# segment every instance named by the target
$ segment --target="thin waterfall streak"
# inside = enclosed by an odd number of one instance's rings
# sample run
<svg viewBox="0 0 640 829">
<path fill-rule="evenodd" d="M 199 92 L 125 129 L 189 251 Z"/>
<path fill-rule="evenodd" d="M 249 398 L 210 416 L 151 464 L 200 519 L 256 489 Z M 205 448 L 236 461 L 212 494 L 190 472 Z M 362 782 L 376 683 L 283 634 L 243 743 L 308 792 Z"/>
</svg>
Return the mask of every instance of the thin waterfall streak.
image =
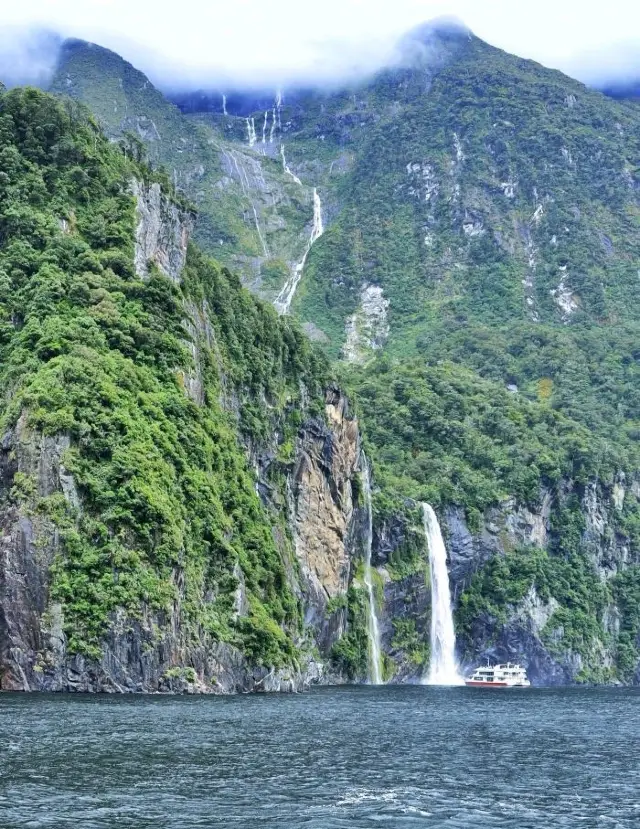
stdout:
<svg viewBox="0 0 640 829">
<path fill-rule="evenodd" d="M 225 95 L 223 93 L 222 98 L 222 105 L 223 113 L 226 117 L 228 114 L 226 104 L 227 100 Z"/>
<path fill-rule="evenodd" d="M 431 624 L 430 635 L 431 653 L 429 671 L 425 684 L 436 685 L 459 685 L 464 683 L 459 671 L 455 654 L 456 645 L 447 562 L 447 553 L 437 516 L 429 504 L 422 503 L 424 531 L 428 548 L 431 580 Z"/>
<path fill-rule="evenodd" d="M 246 118 L 248 137 L 249 146 L 252 147 L 255 145 L 257 139 L 256 137 L 255 122 L 254 118 Z"/>
<path fill-rule="evenodd" d="M 275 106 L 272 111 L 272 122 L 270 130 L 269 142 L 272 144 L 274 141 L 274 137 L 277 124 L 277 119 Z"/>
<path fill-rule="evenodd" d="M 268 121 L 268 109 L 264 114 L 264 119 L 262 133 L 262 145 L 266 144 L 266 136 Z"/>
<path fill-rule="evenodd" d="M 371 562 L 373 537 L 373 517 L 371 491 L 370 468 L 364 452 L 362 458 L 364 492 L 367 515 L 367 532 L 365 540 L 365 559 L 364 578 L 368 596 L 368 625 L 369 657 L 370 663 L 369 678 L 370 684 L 379 685 L 383 683 L 381 673 L 381 655 L 380 632 L 375 601 L 375 594 Z"/>
<path fill-rule="evenodd" d="M 298 185 L 302 186 L 302 182 L 291 170 L 288 165 L 286 161 L 285 150 L 284 144 L 280 144 L 280 152 L 282 160 L 283 172 L 291 177 L 294 181 Z"/>
<path fill-rule="evenodd" d="M 265 257 L 269 258 L 270 254 L 261 230 L 257 210 L 250 194 L 251 191 L 248 177 L 245 168 L 239 164 L 235 153 L 230 152 L 230 154 L 239 178 L 243 194 L 249 201 L 253 212 L 256 229 Z"/>
<path fill-rule="evenodd" d="M 290 276 L 278 295 L 274 303 L 275 309 L 282 315 L 287 314 L 302 276 L 305 264 L 310 251 L 313 245 L 324 232 L 321 201 L 316 188 L 314 188 L 313 195 L 314 206 L 312 231 L 302 259 L 300 262 L 295 265 Z"/>
</svg>

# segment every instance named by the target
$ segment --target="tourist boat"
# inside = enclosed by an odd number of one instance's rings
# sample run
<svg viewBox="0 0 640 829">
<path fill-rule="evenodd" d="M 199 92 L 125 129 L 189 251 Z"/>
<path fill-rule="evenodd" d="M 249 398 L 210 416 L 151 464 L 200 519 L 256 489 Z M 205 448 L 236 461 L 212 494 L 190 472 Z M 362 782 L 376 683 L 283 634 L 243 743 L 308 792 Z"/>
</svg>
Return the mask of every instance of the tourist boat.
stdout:
<svg viewBox="0 0 640 829">
<path fill-rule="evenodd" d="M 465 679 L 465 685 L 472 687 L 484 687 L 488 688 L 507 687 L 529 687 L 531 684 L 527 678 L 525 669 L 519 665 L 515 665 L 509 663 L 491 666 L 489 665 L 477 668 L 470 678 Z"/>
</svg>

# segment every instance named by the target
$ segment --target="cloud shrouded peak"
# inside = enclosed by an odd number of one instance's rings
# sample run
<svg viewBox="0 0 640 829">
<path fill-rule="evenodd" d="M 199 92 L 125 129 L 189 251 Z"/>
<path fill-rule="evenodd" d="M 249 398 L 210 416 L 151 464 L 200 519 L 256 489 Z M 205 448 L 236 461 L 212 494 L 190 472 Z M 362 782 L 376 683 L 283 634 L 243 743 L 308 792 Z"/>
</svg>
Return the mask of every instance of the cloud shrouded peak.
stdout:
<svg viewBox="0 0 640 829">
<path fill-rule="evenodd" d="M 325 0 L 321 3 L 300 4 L 298 0 L 234 0 L 183 0 L 178 4 L 157 0 L 33 0 L 20 4 L 4 4 L 0 11 L 0 76 L 9 81 L 35 81 L 51 69 L 58 40 L 42 30 L 92 41 L 114 50 L 164 88 L 210 88 L 333 84 L 369 73 L 394 61 L 398 43 L 405 33 L 433 18 L 457 18 L 480 38 L 507 51 L 559 69 L 594 84 L 640 76 L 640 4 L 614 0 L 606 4 L 586 4 L 573 0 L 544 0 L 526 5 L 507 0 L 364 0 Z"/>
</svg>

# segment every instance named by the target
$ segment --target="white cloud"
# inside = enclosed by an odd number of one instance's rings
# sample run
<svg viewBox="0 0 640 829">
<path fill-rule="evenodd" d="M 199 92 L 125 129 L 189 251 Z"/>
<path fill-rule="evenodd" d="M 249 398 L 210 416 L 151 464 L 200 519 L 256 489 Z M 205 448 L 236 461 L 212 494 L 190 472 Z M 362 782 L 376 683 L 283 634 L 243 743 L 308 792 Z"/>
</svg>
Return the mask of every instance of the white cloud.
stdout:
<svg viewBox="0 0 640 829">
<path fill-rule="evenodd" d="M 496 46 L 591 81 L 599 77 L 598 64 L 618 74 L 640 73 L 640 49 L 628 49 L 621 60 L 620 42 L 640 41 L 640 3 L 612 0 L 605 4 L 572 0 L 434 0 L 216 0 L 27 0 L 21 3 L 4 3 L 0 13 L 0 26 L 39 25 L 73 36 L 93 40 L 118 51 L 157 80 L 176 76 L 194 82 L 222 80 L 226 77 L 243 83 L 272 85 L 292 77 L 323 80 L 342 75 L 352 69 L 376 66 L 389 54 L 394 42 L 411 27 L 441 15 L 457 16 L 476 34 Z"/>
</svg>

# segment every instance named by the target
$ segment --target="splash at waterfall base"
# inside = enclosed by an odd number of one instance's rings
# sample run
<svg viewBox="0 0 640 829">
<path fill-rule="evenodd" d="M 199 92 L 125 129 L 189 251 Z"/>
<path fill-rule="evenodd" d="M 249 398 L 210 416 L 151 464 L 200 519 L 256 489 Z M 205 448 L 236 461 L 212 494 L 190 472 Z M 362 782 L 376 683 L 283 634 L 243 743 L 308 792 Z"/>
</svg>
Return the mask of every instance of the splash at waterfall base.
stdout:
<svg viewBox="0 0 640 829">
<path fill-rule="evenodd" d="M 422 507 L 425 536 L 428 548 L 431 582 L 431 624 L 430 633 L 431 655 L 429 671 L 424 684 L 445 686 L 464 685 L 464 680 L 460 674 L 456 660 L 455 649 L 456 644 L 447 563 L 447 553 L 437 516 L 429 504 L 423 503 Z"/>
</svg>

